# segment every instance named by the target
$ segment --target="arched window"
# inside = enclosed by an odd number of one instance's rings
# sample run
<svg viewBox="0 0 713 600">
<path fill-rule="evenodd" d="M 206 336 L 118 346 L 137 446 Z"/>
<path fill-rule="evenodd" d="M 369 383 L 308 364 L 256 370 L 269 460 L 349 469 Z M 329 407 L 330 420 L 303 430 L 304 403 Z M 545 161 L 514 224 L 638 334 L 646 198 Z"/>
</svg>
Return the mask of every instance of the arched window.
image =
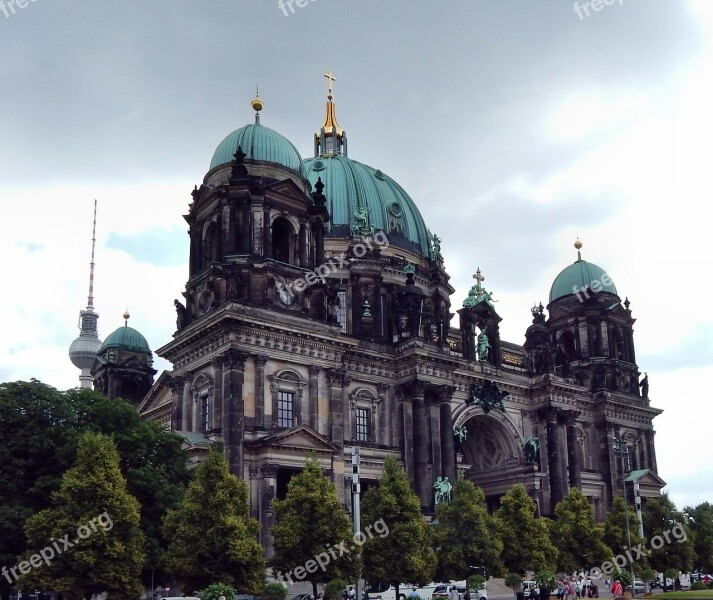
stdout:
<svg viewBox="0 0 713 600">
<path fill-rule="evenodd" d="M 278 219 L 273 223 L 271 232 L 272 252 L 272 258 L 280 262 L 291 264 L 290 255 L 290 228 L 284 221 Z"/>
</svg>

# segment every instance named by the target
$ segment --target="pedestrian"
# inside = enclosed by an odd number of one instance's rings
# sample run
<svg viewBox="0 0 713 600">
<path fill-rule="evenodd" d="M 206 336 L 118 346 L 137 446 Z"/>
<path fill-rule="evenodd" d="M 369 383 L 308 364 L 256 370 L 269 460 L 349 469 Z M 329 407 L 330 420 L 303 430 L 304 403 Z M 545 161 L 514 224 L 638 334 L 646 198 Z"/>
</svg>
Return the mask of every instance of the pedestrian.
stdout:
<svg viewBox="0 0 713 600">
<path fill-rule="evenodd" d="M 409 596 L 409 598 L 417 599 L 421 598 L 420 597 L 417 591 L 417 587 L 415 586 L 413 586 L 412 591 Z"/>
<path fill-rule="evenodd" d="M 463 600 L 471 600 L 471 595 L 468 587 L 467 585 L 465 591 L 463 595 Z"/>
<path fill-rule="evenodd" d="M 623 594 L 623 589 L 620 581 L 618 580 L 613 580 L 611 586 L 611 592 L 614 597 L 614 598 L 621 597 Z"/>
<path fill-rule="evenodd" d="M 455 585 L 453 585 L 450 592 L 449 596 L 449 600 L 460 600 L 460 596 L 458 591 Z"/>
<path fill-rule="evenodd" d="M 549 600 L 551 593 L 550 589 L 549 588 L 545 582 L 541 582 L 540 585 L 539 596 L 540 600 Z"/>
<path fill-rule="evenodd" d="M 579 599 L 583 596 L 581 595 L 582 591 L 582 581 L 580 576 L 580 579 L 576 582 L 575 586 L 576 598 Z"/>
<path fill-rule="evenodd" d="M 347 596 L 347 600 L 355 600 L 356 594 L 355 590 L 354 590 L 353 586 L 349 586 L 346 596 Z"/>
</svg>

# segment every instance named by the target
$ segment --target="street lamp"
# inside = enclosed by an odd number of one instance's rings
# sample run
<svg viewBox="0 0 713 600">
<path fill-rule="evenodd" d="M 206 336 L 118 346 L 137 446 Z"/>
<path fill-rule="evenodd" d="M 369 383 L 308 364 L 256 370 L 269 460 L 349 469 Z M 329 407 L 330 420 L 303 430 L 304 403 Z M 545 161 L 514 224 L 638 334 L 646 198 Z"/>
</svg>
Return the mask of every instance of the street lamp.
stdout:
<svg viewBox="0 0 713 600">
<path fill-rule="evenodd" d="M 613 449 L 615 454 L 621 458 L 621 478 L 623 493 L 623 497 L 625 508 L 625 516 L 627 539 L 628 548 L 631 550 L 631 543 L 630 528 L 628 508 L 628 504 L 626 494 L 625 480 L 626 464 L 629 458 L 629 448 L 619 437 L 613 437 Z M 632 597 L 635 597 L 635 581 L 633 561 L 630 561 L 630 565 Z"/>
</svg>

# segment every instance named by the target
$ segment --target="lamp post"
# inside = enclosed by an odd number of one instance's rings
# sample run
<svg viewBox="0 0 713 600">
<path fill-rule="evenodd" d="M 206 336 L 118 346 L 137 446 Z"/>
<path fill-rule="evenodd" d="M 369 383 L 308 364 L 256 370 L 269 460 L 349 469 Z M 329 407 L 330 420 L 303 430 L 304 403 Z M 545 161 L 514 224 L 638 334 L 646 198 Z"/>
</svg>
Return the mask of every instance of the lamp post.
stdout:
<svg viewBox="0 0 713 600">
<path fill-rule="evenodd" d="M 631 541 L 629 517 L 625 483 L 626 462 L 629 456 L 628 447 L 619 437 L 613 437 L 613 448 L 615 455 L 619 456 L 621 460 L 621 478 L 623 493 L 623 497 L 625 508 L 625 516 L 627 539 L 628 548 L 631 549 Z M 635 581 L 633 561 L 630 561 L 630 565 L 632 596 L 633 598 L 636 594 L 635 589 Z"/>
</svg>

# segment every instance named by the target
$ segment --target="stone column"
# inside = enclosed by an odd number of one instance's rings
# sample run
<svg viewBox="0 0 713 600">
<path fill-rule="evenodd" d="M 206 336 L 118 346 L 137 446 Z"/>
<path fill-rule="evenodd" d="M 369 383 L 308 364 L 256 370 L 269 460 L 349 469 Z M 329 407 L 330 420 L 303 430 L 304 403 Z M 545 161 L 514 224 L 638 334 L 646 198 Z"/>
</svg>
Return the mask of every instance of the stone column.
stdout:
<svg viewBox="0 0 713 600">
<path fill-rule="evenodd" d="M 223 370 L 223 361 L 222 357 L 217 357 L 212 360 L 214 382 L 213 391 L 212 422 L 213 424 L 212 431 L 219 434 L 222 433 L 223 409 L 222 392 Z"/>
<path fill-rule="evenodd" d="M 561 501 L 564 496 L 564 487 L 562 478 L 561 463 L 561 456 L 559 442 L 558 409 L 550 407 L 542 410 L 542 415 L 546 421 L 548 460 L 548 464 L 550 484 L 551 507 L 553 511 L 557 503 Z"/>
<path fill-rule="evenodd" d="M 184 383 L 182 397 L 182 418 L 181 431 L 192 431 L 192 424 L 193 408 L 192 404 L 191 381 L 192 378 L 190 373 L 186 373 L 184 376 Z"/>
<path fill-rule="evenodd" d="M 309 377 L 309 425 L 314 431 L 319 432 L 319 376 L 321 369 L 318 365 L 311 365 L 308 367 Z"/>
<path fill-rule="evenodd" d="M 436 401 L 429 401 L 427 405 L 427 410 L 430 426 L 430 444 L 432 467 L 432 475 L 431 479 L 435 481 L 436 478 L 442 476 L 442 459 L 441 436 L 440 414 L 439 403 L 436 399 Z M 432 481 L 429 479 L 429 498 L 431 497 L 432 491 Z"/>
<path fill-rule="evenodd" d="M 414 413 L 413 398 L 411 389 L 407 387 L 403 391 L 403 399 L 401 403 L 402 411 L 402 417 L 400 425 L 403 448 L 403 458 L 408 475 L 416 482 L 414 446 Z"/>
<path fill-rule="evenodd" d="M 649 454 L 650 467 L 653 471 L 657 472 L 657 464 L 655 448 L 655 430 L 651 429 L 646 431 L 647 439 L 647 446 Z"/>
<path fill-rule="evenodd" d="M 270 219 L 270 210 L 269 206 L 263 205 L 263 258 L 272 258 L 271 232 Z"/>
<path fill-rule="evenodd" d="M 265 378 L 265 367 L 269 357 L 265 355 L 254 355 L 255 367 L 255 428 L 266 428 L 265 415 L 265 396 L 264 392 Z"/>
<path fill-rule="evenodd" d="M 244 367 L 245 355 L 234 349 L 229 349 L 223 356 L 223 430 L 224 448 L 231 473 L 239 478 L 243 479 L 244 399 L 243 400 Z"/>
<path fill-rule="evenodd" d="M 335 462 L 340 463 L 342 468 L 336 468 L 340 466 L 335 463 L 334 480 L 335 487 L 339 498 L 343 504 L 345 500 L 343 463 L 344 457 L 344 420 L 343 416 L 344 404 L 344 389 L 348 383 L 348 377 L 344 368 L 338 369 L 329 369 L 327 372 L 327 378 L 330 388 L 330 405 L 331 427 L 330 435 L 332 443 L 339 448 L 339 453 L 335 458 Z"/>
<path fill-rule="evenodd" d="M 441 386 L 439 390 L 440 425 L 441 443 L 442 477 L 448 477 L 449 482 L 456 482 L 456 463 L 452 415 L 450 402 L 455 389 L 454 387 L 446 386 Z"/>
<path fill-rule="evenodd" d="M 306 223 L 303 219 L 300 223 L 299 234 L 299 265 L 304 268 L 308 268 L 309 266 L 308 254 L 307 235 L 307 230 Z"/>
<path fill-rule="evenodd" d="M 389 387 L 384 384 L 378 384 L 377 389 L 379 405 L 378 404 L 379 416 L 379 426 L 377 438 L 377 443 L 384 445 L 390 445 L 389 433 L 390 429 L 389 422 L 390 412 L 388 409 L 388 393 Z"/>
<path fill-rule="evenodd" d="M 172 398 L 171 402 L 172 406 L 171 415 L 171 430 L 173 431 L 180 430 L 182 423 L 181 419 L 182 411 L 182 395 L 184 380 L 183 376 L 173 376 L 170 381 L 170 385 L 172 394 Z"/>
<path fill-rule="evenodd" d="M 250 254 L 252 246 L 251 239 L 252 239 L 251 232 L 251 217 L 252 213 L 251 206 L 251 202 L 249 197 L 243 199 L 241 209 L 240 239 L 239 244 L 239 252 L 242 254 Z"/>
<path fill-rule="evenodd" d="M 428 426 L 426 422 L 426 383 L 417 380 L 411 387 L 411 396 L 413 403 L 413 458 L 414 480 L 416 487 L 416 492 L 421 500 L 421 506 L 431 506 L 431 486 L 428 480 Z"/>
<path fill-rule="evenodd" d="M 261 510 L 261 542 L 265 550 L 265 555 L 268 559 L 272 557 L 274 553 L 274 539 L 271 533 L 271 530 L 274 523 L 274 515 L 272 507 L 272 501 L 276 496 L 276 480 L 278 469 L 277 465 L 270 464 L 261 466 L 262 484 L 260 512 Z"/>
<path fill-rule="evenodd" d="M 579 413 L 575 411 L 566 411 L 564 414 L 564 420 L 566 427 L 567 448 L 569 468 L 569 483 L 571 488 L 581 488 L 581 467 L 579 457 L 578 438 L 575 423 Z"/>
</svg>

